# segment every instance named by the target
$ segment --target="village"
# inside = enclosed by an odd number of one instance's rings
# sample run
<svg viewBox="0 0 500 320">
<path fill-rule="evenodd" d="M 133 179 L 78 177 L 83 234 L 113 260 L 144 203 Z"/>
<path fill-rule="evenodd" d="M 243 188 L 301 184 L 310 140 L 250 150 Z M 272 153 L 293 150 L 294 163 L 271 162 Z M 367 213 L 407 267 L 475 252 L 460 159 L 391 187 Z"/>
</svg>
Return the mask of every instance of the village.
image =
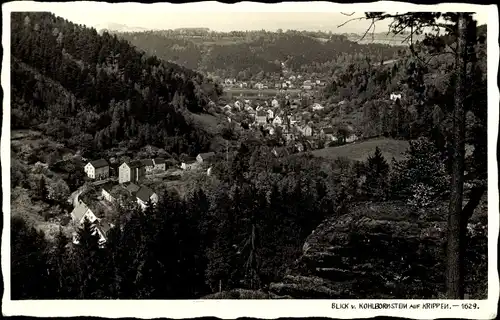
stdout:
<svg viewBox="0 0 500 320">
<path fill-rule="evenodd" d="M 137 206 L 144 212 L 149 206 L 155 206 L 159 199 L 157 192 L 144 184 L 148 180 L 158 177 L 163 177 L 176 174 L 175 169 L 168 173 L 165 158 L 155 158 L 129 161 L 125 161 L 118 167 L 117 174 L 112 174 L 113 168 L 107 160 L 101 159 L 90 161 L 84 166 L 84 172 L 87 178 L 91 180 L 94 187 L 91 191 L 80 189 L 74 192 L 69 199 L 74 208 L 70 214 L 72 220 L 76 228 L 81 228 L 87 220 L 91 223 L 94 234 L 99 237 L 99 245 L 102 246 L 106 243 L 109 230 L 114 227 L 112 220 L 113 215 L 120 207 Z M 211 152 L 199 154 L 195 159 L 181 163 L 180 168 L 187 171 L 201 170 L 207 167 L 215 153 Z M 73 236 L 73 242 L 78 245 L 77 233 L 75 229 Z M 211 170 L 209 166 L 205 174 L 210 175 Z"/>
<path fill-rule="evenodd" d="M 310 96 L 303 95 L 298 98 L 293 98 L 288 95 L 281 94 L 270 98 L 248 99 L 235 99 L 220 107 L 219 111 L 226 116 L 228 121 L 236 126 L 253 130 L 260 130 L 266 135 L 277 137 L 283 137 L 286 145 L 296 145 L 297 153 L 305 150 L 304 142 L 308 144 L 310 149 L 316 149 L 325 146 L 333 146 L 353 142 L 361 138 L 359 131 L 352 124 L 330 121 L 325 116 L 325 106 L 318 102 Z M 341 112 L 347 102 L 343 100 L 330 107 L 334 107 Z M 392 93 L 388 100 L 394 102 L 401 99 L 401 93 Z"/>
</svg>

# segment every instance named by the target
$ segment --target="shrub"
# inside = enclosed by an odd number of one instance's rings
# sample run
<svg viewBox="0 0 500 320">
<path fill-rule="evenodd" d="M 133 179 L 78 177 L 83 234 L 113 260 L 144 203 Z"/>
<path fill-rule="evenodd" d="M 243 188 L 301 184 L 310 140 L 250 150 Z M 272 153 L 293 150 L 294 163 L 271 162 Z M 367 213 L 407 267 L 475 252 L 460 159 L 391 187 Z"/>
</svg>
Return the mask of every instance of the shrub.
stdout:
<svg viewBox="0 0 500 320">
<path fill-rule="evenodd" d="M 431 141 L 423 137 L 411 142 L 409 148 L 405 153 L 405 159 L 400 161 L 393 161 L 393 165 L 394 169 L 391 176 L 391 180 L 392 196 L 399 198 L 410 199 L 414 198 L 416 189 L 415 186 L 421 184 L 427 187 L 421 187 L 420 192 L 429 196 L 431 195 L 424 190 L 428 187 L 432 189 L 433 197 L 438 197 L 444 194 L 447 190 L 449 178 L 441 155 Z M 421 196 L 417 195 L 417 198 Z"/>
</svg>

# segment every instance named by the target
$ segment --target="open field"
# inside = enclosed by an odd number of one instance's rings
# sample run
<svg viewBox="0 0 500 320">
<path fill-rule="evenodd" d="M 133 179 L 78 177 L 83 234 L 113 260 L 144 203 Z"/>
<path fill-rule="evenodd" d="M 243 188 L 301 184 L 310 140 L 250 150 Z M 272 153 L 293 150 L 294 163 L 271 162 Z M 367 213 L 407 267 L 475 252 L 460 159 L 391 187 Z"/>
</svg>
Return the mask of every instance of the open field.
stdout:
<svg viewBox="0 0 500 320">
<path fill-rule="evenodd" d="M 406 141 L 387 138 L 377 138 L 365 141 L 355 142 L 350 144 L 334 147 L 325 148 L 312 151 L 312 154 L 318 157 L 321 157 L 333 159 L 342 157 L 357 161 L 365 161 L 369 156 L 373 154 L 377 145 L 386 159 L 389 163 L 393 157 L 397 160 L 403 159 L 403 153 L 409 148 L 409 143 Z"/>
</svg>

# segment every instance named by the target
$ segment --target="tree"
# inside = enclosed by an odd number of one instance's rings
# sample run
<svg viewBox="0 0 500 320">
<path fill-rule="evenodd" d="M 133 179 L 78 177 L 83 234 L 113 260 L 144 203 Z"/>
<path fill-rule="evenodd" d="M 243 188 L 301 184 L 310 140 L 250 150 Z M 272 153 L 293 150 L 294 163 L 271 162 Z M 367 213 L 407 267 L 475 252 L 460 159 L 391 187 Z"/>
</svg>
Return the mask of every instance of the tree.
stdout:
<svg viewBox="0 0 500 320">
<path fill-rule="evenodd" d="M 48 196 L 52 199 L 60 203 L 65 203 L 69 197 L 70 191 L 68 186 L 63 180 L 59 180 L 51 184 Z"/>
<path fill-rule="evenodd" d="M 366 191 L 368 195 L 375 198 L 379 200 L 383 200 L 386 196 L 388 185 L 388 180 L 389 166 L 378 147 L 376 147 L 375 153 L 371 156 L 368 157 L 366 165 L 366 182 L 365 180 Z"/>
<path fill-rule="evenodd" d="M 43 175 L 39 178 L 37 185 L 36 194 L 39 199 L 43 201 L 44 201 L 47 199 L 48 195 L 47 184 L 45 179 Z"/>
<path fill-rule="evenodd" d="M 453 157 L 451 189 L 448 218 L 448 238 L 446 284 L 446 294 L 449 299 L 463 299 L 463 273 L 462 269 L 463 261 L 465 229 L 464 214 L 462 206 L 464 178 L 465 140 L 465 101 L 466 93 L 465 82 L 467 78 L 467 64 L 470 57 L 470 48 L 474 46 L 477 40 L 469 36 L 470 30 L 475 34 L 476 23 L 472 20 L 472 13 L 450 13 L 428 12 L 392 14 L 378 12 L 366 13 L 364 17 L 354 19 L 371 19 L 371 24 L 365 35 L 372 29 L 377 21 L 389 19 L 393 20 L 389 26 L 390 31 L 396 34 L 400 34 L 409 29 L 410 50 L 421 63 L 426 64 L 434 57 L 434 53 L 427 62 L 422 60 L 415 48 L 412 36 L 422 34 L 425 27 L 431 27 L 437 34 L 426 34 L 425 44 L 430 44 L 438 54 L 451 54 L 443 50 L 443 39 L 438 32 L 443 30 L 456 41 L 456 48 L 451 52 L 455 58 L 455 68 L 456 78 L 453 117 Z"/>
</svg>

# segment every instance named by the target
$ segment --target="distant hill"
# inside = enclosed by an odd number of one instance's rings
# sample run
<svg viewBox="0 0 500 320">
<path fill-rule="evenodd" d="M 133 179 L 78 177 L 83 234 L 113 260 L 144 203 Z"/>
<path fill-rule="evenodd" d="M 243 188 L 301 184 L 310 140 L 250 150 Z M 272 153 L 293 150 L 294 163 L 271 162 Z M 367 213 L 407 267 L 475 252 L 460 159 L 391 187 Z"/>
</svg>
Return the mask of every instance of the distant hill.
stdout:
<svg viewBox="0 0 500 320">
<path fill-rule="evenodd" d="M 148 30 L 145 28 L 135 26 L 131 26 L 122 24 L 114 23 L 109 23 L 107 24 L 97 25 L 96 28 L 99 32 L 101 34 L 105 32 L 140 32 Z"/>
<path fill-rule="evenodd" d="M 148 144 L 163 148 L 168 152 L 195 154 L 206 150 L 210 144 L 211 137 L 203 127 L 193 121 L 191 113 L 203 113 L 210 101 L 217 101 L 222 91 L 217 85 L 197 72 L 172 63 L 161 61 L 154 56 L 146 57 L 127 42 L 105 32 L 100 36 L 96 30 L 77 25 L 50 13 L 40 12 L 17 12 L 12 14 L 12 129 L 37 127 L 57 140 L 97 155 L 100 151 L 114 146 L 139 147 Z"/>
<path fill-rule="evenodd" d="M 118 32 L 117 35 L 148 54 L 157 56 L 162 59 L 180 64 L 193 69 L 223 77 L 233 77 L 246 78 L 259 77 L 261 73 L 279 75 L 283 72 L 281 62 L 285 63 L 288 71 L 301 72 L 315 72 L 322 73 L 328 70 L 324 64 L 334 63 L 347 55 L 368 55 L 375 61 L 394 59 L 401 48 L 390 45 L 377 43 L 359 44 L 344 35 L 297 31 L 276 32 L 260 31 L 253 31 L 243 32 L 237 31 L 225 33 L 205 30 L 193 30 L 189 32 L 185 30 L 163 30 L 161 31 L 131 32 Z"/>
</svg>

